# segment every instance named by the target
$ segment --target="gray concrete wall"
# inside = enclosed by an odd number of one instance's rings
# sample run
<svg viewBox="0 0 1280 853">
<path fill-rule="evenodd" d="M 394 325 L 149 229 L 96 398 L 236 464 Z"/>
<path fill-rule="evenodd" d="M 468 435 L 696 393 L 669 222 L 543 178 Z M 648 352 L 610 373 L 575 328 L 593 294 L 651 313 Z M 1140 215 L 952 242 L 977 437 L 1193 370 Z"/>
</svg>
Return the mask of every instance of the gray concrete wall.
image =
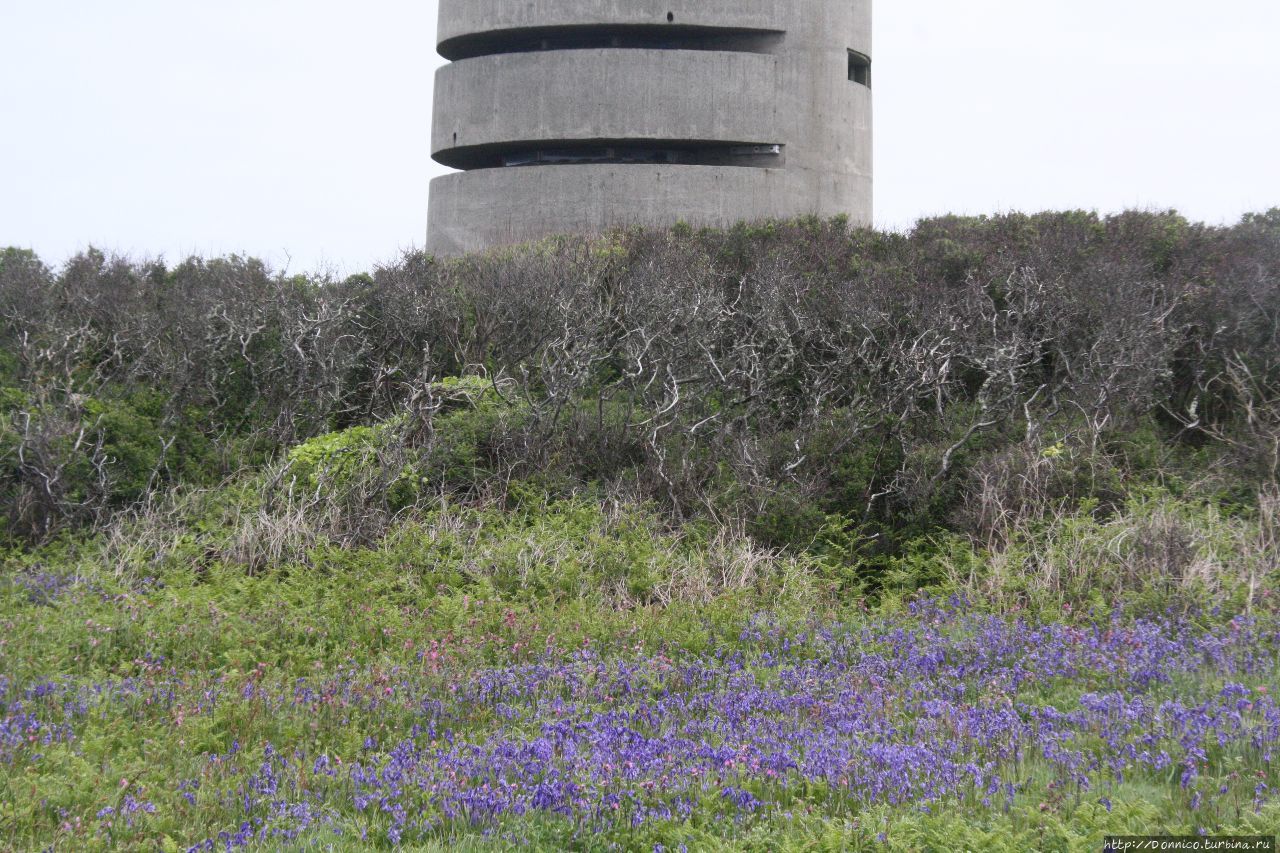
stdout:
<svg viewBox="0 0 1280 853">
<path fill-rule="evenodd" d="M 723 167 L 630 165 L 582 165 L 569 167 L 490 169 L 456 173 L 433 180 L 429 225 L 434 251 L 451 254 L 516 243 L 555 233 L 598 233 L 618 224 L 667 225 L 680 221 L 710 225 L 729 225 L 740 220 L 744 204 L 759 218 L 780 217 L 796 213 L 786 201 L 786 177 L 783 170 Z M 526 204 L 511 204 L 512 199 L 536 200 Z"/>
<path fill-rule="evenodd" d="M 690 140 L 780 143 L 778 91 L 758 83 L 776 78 L 777 57 L 757 54 L 692 51 L 596 49 L 484 56 L 453 63 L 440 69 L 436 79 L 432 151 L 434 157 L 453 149 L 515 141 L 644 140 Z M 576 85 L 549 85 L 547 81 L 573 81 Z"/>
<path fill-rule="evenodd" d="M 767 53 L 716 50 L 595 48 L 480 55 L 455 61 L 437 74 L 431 154 L 440 162 L 467 165 L 468 152 L 481 148 L 546 148 L 604 140 L 642 144 L 747 143 L 783 145 L 784 157 L 740 159 L 743 165 L 589 164 L 480 168 L 435 179 L 432 186 L 427 249 L 446 255 L 524 241 L 559 232 L 594 232 L 625 223 L 726 225 L 742 219 L 846 213 L 856 222 L 870 222 L 872 209 L 871 90 L 848 79 L 848 50 L 871 56 L 871 0 L 490 0 L 441 0 L 441 52 L 475 37 L 498 38 L 560 26 L 666 26 L 669 12 L 675 27 L 782 31 Z"/>
<path fill-rule="evenodd" d="M 447 58 L 449 43 L 457 38 L 478 33 L 529 28 L 591 25 L 600 23 L 639 25 L 668 23 L 667 16 L 671 13 L 674 25 L 780 30 L 786 29 L 793 3 L 801 2 L 817 4 L 825 0 L 518 0 L 440 0 L 438 42 Z"/>
</svg>

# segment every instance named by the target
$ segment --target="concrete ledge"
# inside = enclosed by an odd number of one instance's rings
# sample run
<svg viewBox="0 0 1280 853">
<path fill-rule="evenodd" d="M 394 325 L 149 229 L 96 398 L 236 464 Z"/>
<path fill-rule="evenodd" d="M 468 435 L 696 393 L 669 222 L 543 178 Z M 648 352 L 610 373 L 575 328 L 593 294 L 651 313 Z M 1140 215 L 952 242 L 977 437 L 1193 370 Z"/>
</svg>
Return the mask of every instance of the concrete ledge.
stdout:
<svg viewBox="0 0 1280 853">
<path fill-rule="evenodd" d="M 532 28 L 607 24 L 630 25 L 666 24 L 671 15 L 671 23 L 684 26 L 731 27 L 746 29 L 782 30 L 794 2 L 815 2 L 815 0 L 519 0 L 440 0 L 438 43 L 441 54 L 448 57 L 450 40 L 495 31 Z"/>
<path fill-rule="evenodd" d="M 446 256 L 533 240 L 555 233 L 594 233 L 616 224 L 669 225 L 678 219 L 695 225 L 726 226 L 739 220 L 745 208 L 758 218 L 793 216 L 804 209 L 804 202 L 791 196 L 790 184 L 784 170 L 694 166 L 606 165 L 576 165 L 482 170 L 445 175 L 431 182 L 428 251 Z"/>
<path fill-rule="evenodd" d="M 594 49 L 496 55 L 462 60 L 440 68 L 436 76 L 431 155 L 447 165 L 459 165 L 446 155 L 451 150 L 508 143 L 598 140 L 671 140 L 740 143 L 785 144 L 778 122 L 777 57 L 733 52 Z"/>
</svg>

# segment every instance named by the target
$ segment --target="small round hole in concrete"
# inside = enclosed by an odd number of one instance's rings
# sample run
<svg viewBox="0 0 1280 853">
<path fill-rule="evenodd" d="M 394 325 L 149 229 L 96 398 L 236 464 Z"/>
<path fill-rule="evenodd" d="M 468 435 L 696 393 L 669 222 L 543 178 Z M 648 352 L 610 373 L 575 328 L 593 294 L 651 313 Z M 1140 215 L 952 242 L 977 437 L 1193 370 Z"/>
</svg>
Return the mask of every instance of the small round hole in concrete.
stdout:
<svg viewBox="0 0 1280 853">
<path fill-rule="evenodd" d="M 668 12 L 667 15 L 667 21 L 670 22 L 674 22 L 674 13 L 672 12 Z"/>
</svg>

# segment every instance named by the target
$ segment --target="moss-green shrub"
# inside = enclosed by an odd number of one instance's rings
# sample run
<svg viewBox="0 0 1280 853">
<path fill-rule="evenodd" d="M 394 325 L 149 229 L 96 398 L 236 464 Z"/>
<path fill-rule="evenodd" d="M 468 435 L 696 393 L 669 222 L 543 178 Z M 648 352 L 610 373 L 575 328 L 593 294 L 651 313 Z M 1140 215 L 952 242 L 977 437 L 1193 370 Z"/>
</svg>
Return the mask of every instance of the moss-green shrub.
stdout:
<svg viewBox="0 0 1280 853">
<path fill-rule="evenodd" d="M 286 455 L 286 475 L 292 485 L 330 501 L 349 498 L 382 501 L 390 512 L 395 513 L 412 505 L 421 497 L 430 477 L 420 468 L 420 452 L 406 443 L 406 418 L 399 417 L 375 426 L 358 426 L 316 437 L 291 448 Z"/>
<path fill-rule="evenodd" d="M 473 485 L 495 473 L 502 457 L 496 450 L 506 440 L 519 432 L 527 417 L 527 410 L 519 403 L 501 393 L 492 381 L 483 377 L 470 376 L 446 378 L 435 384 L 431 391 L 440 399 L 440 407 L 431 420 L 430 440 L 424 458 L 424 464 L 430 475 L 446 485 L 459 486 Z"/>
</svg>

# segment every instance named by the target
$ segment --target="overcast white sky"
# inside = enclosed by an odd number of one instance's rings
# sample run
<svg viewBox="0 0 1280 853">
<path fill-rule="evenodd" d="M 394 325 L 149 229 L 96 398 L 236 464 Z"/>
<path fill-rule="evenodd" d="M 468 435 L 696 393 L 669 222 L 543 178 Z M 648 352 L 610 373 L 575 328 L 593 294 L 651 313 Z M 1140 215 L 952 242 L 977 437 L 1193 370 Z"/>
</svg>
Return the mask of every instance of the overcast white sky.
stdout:
<svg viewBox="0 0 1280 853">
<path fill-rule="evenodd" d="M 0 244 L 30 247 L 55 264 L 88 245 L 175 261 L 191 253 L 249 253 L 295 270 L 359 271 L 424 242 L 429 178 L 442 172 L 428 154 L 436 6 L 432 0 L 0 0 Z M 1194 219 L 1233 223 L 1243 212 L 1280 206 L 1280 3 L 1264 0 L 880 0 L 876 7 L 876 214 L 879 225 L 902 229 L 924 214 L 1074 208 L 1176 207 Z"/>
</svg>

